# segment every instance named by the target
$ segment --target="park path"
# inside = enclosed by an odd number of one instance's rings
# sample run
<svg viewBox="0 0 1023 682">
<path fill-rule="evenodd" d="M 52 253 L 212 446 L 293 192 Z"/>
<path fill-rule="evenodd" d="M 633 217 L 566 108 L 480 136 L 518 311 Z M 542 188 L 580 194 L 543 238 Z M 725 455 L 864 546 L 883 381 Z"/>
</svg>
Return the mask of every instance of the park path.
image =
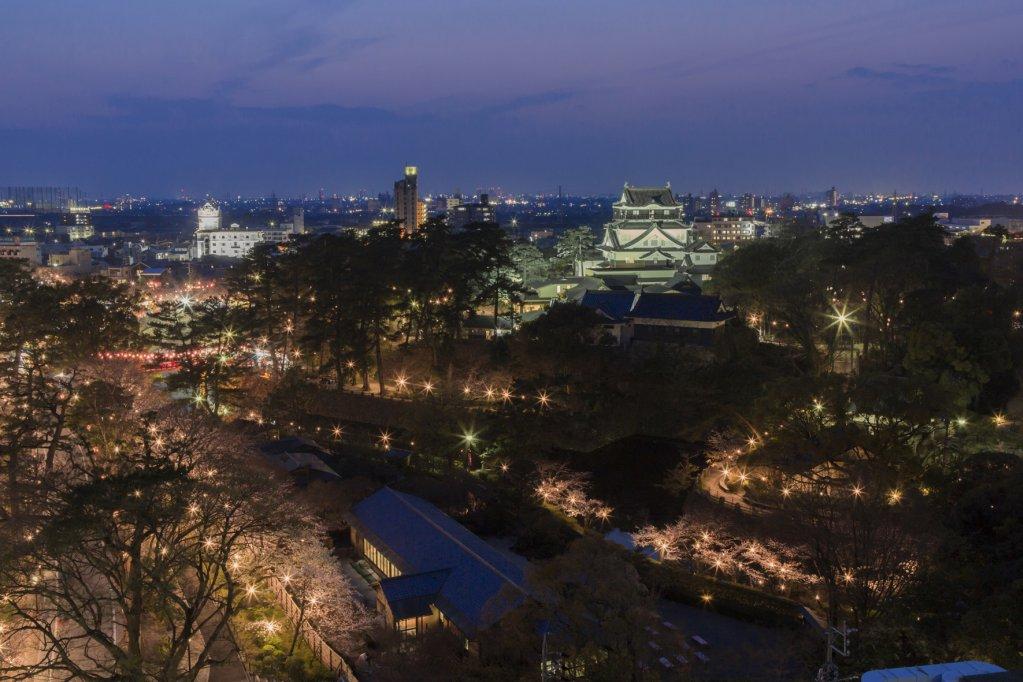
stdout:
<svg viewBox="0 0 1023 682">
<path fill-rule="evenodd" d="M 712 500 L 739 511 L 750 514 L 762 514 L 764 509 L 751 505 L 746 499 L 743 492 L 731 490 L 724 485 L 724 473 L 719 467 L 709 466 L 700 475 L 697 484 L 699 491 Z"/>
<path fill-rule="evenodd" d="M 223 662 L 209 668 L 209 682 L 250 682 L 251 679 L 240 659 L 237 647 L 229 629 L 227 634 L 223 634 L 212 643 L 210 651 L 212 658 Z M 213 624 L 209 623 L 204 627 L 203 636 L 207 637 L 212 636 Z"/>
</svg>

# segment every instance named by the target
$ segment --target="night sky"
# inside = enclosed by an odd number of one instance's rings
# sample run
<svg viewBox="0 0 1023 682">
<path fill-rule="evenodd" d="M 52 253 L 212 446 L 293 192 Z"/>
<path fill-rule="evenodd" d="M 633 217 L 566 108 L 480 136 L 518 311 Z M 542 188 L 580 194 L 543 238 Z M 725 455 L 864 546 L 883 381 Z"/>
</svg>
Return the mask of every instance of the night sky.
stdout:
<svg viewBox="0 0 1023 682">
<path fill-rule="evenodd" d="M 0 7 L 0 184 L 75 184 L 94 196 L 127 193 L 158 195 L 290 194 L 387 190 L 407 162 L 420 165 L 424 193 L 497 186 L 510 191 L 555 191 L 559 183 L 572 193 L 614 193 L 625 180 L 637 184 L 671 181 L 676 189 L 769 192 L 823 190 L 835 183 L 843 191 L 1023 191 L 1023 3 L 1019 0 L 835 0 L 361 0 L 89 0 L 5 0 Z"/>
</svg>

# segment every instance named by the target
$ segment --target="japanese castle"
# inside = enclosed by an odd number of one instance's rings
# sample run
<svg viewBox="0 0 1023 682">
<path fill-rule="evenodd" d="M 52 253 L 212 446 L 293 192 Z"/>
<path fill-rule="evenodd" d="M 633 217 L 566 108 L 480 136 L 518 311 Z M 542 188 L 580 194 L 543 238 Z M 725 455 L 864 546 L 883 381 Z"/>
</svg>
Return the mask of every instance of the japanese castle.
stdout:
<svg viewBox="0 0 1023 682">
<path fill-rule="evenodd" d="M 680 272 L 685 273 L 698 283 L 708 279 L 713 266 L 717 263 L 719 252 L 715 246 L 696 238 L 692 223 L 685 222 L 684 210 L 674 197 L 669 183 L 662 187 L 633 187 L 626 183 L 618 201 L 613 204 L 612 221 L 605 225 L 603 238 L 598 247 L 601 259 L 580 263 L 580 274 L 602 278 L 608 276 L 633 276 L 639 284 L 662 284 L 671 280 Z"/>
</svg>

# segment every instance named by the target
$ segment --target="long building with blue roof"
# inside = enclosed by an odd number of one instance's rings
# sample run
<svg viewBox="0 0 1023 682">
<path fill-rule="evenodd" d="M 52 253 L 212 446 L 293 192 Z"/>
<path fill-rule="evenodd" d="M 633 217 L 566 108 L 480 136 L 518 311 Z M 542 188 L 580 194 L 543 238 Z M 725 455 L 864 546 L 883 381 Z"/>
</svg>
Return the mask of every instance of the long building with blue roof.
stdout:
<svg viewBox="0 0 1023 682">
<path fill-rule="evenodd" d="M 385 487 L 355 505 L 349 514 L 352 542 L 357 552 L 369 562 L 381 578 L 377 587 L 377 605 L 389 624 L 404 636 L 416 636 L 434 627 L 445 627 L 464 638 L 468 649 L 477 646 L 480 635 L 524 601 L 526 594 L 525 581 L 526 561 L 495 549 L 430 503 L 418 497 Z"/>
<path fill-rule="evenodd" d="M 606 319 L 603 330 L 621 346 L 628 346 L 635 342 L 672 343 L 708 345 L 712 342 L 714 331 L 734 317 L 734 312 L 725 309 L 719 297 L 684 291 L 667 291 L 661 292 L 618 290 L 585 291 L 579 299 L 579 304 L 595 311 Z"/>
</svg>

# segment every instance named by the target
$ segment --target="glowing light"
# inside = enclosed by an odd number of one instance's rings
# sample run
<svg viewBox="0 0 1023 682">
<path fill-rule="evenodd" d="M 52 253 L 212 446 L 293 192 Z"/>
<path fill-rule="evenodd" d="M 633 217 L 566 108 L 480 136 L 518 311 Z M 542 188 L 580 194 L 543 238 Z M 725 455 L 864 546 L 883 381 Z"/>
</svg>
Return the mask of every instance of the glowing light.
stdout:
<svg viewBox="0 0 1023 682">
<path fill-rule="evenodd" d="M 434 390 L 434 386 L 432 382 L 428 381 L 423 384 L 423 389 L 424 393 L 428 394 L 432 394 Z"/>
<path fill-rule="evenodd" d="M 843 331 L 847 331 L 851 332 L 851 325 L 857 323 L 853 316 L 857 310 L 849 311 L 846 304 L 843 304 L 841 309 L 834 305 L 832 306 L 834 314 L 828 316 L 833 322 L 827 326 L 830 327 L 835 326 L 839 332 Z"/>
<path fill-rule="evenodd" d="M 546 407 L 550 404 L 550 399 L 549 394 L 543 391 L 539 391 L 537 400 L 541 407 Z"/>
<path fill-rule="evenodd" d="M 892 489 L 888 495 L 888 499 L 890 504 L 898 504 L 901 500 L 903 495 L 901 491 L 897 489 Z"/>
<path fill-rule="evenodd" d="M 1007 425 L 1009 421 L 1002 413 L 997 413 L 991 417 L 994 424 L 997 428 L 1001 428 Z"/>
<path fill-rule="evenodd" d="M 331 431 L 332 435 L 335 439 L 340 439 L 343 433 L 343 429 L 339 426 L 334 426 Z"/>
<path fill-rule="evenodd" d="M 852 493 L 855 497 L 859 497 L 863 495 L 863 488 L 859 486 L 854 486 L 852 489 Z"/>
</svg>

